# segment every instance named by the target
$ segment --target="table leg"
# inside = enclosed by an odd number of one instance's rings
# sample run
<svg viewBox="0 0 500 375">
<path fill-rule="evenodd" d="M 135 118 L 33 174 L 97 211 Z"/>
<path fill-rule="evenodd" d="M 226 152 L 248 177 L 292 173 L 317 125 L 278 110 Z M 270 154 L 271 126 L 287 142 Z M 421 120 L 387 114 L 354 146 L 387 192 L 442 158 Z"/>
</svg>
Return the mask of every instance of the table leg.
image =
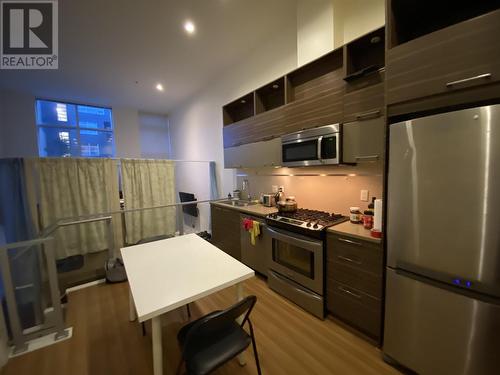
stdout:
<svg viewBox="0 0 500 375">
<path fill-rule="evenodd" d="M 135 320 L 136 320 L 137 316 L 131 290 L 129 287 L 129 321 L 132 322 Z"/>
<path fill-rule="evenodd" d="M 242 282 L 241 282 L 236 285 L 236 301 L 238 302 L 244 299 L 244 286 Z M 238 360 L 240 365 L 243 366 L 246 364 L 246 359 L 245 352 L 242 352 L 242 353 L 238 355 Z M 237 318 L 237 322 L 241 324 L 243 320 L 243 316 L 241 316 Z"/>
<path fill-rule="evenodd" d="M 153 357 L 153 361 L 154 375 L 163 375 L 163 360 L 162 339 L 161 316 L 156 317 L 152 318 L 152 341 Z"/>
</svg>

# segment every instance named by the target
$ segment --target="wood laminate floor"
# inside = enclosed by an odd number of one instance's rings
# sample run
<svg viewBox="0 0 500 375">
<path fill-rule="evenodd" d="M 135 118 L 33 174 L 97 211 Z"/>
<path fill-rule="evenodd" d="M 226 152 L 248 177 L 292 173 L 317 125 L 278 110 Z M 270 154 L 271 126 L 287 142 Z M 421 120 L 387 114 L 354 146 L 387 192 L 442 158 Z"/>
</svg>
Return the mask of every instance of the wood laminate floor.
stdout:
<svg viewBox="0 0 500 375">
<path fill-rule="evenodd" d="M 128 283 L 110 285 L 102 284 L 70 293 L 67 309 L 67 325 L 73 327 L 73 335 L 71 339 L 10 360 L 2 371 L 2 375 L 56 375 L 97 375 L 152 374 L 152 360 L 151 327 L 147 324 L 148 335 L 143 337 L 138 322 L 128 322 Z M 315 374 L 322 375 L 333 374 L 400 374 L 396 370 L 383 362 L 379 350 L 329 319 L 322 321 L 303 311 L 268 288 L 264 280 L 255 277 L 245 283 L 245 293 L 257 295 L 258 300 L 252 316 L 263 375 Z M 163 320 L 163 334 L 165 354 L 164 363 L 165 374 L 175 374 L 180 356 L 176 341 L 176 332 L 187 320 L 185 309 L 179 309 L 166 315 Z M 235 302 L 235 288 L 229 288 L 191 304 L 193 319 L 214 310 L 226 307 Z M 235 359 L 218 370 L 215 374 L 256 374 L 251 347 L 247 351 L 247 366 L 241 367 Z"/>
</svg>

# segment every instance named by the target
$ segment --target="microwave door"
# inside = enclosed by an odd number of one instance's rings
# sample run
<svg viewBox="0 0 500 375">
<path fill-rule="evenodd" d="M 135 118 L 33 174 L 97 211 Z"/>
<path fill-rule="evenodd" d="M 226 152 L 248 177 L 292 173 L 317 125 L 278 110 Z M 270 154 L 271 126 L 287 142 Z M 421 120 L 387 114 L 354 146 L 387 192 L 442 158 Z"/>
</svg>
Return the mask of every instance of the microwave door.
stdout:
<svg viewBox="0 0 500 375">
<path fill-rule="evenodd" d="M 338 134 L 330 136 L 320 137 L 318 147 L 319 151 L 320 150 L 319 154 L 319 158 L 322 163 L 329 164 L 338 164 L 339 146 L 339 138 Z"/>
<path fill-rule="evenodd" d="M 318 152 L 318 138 L 314 138 L 316 139 L 303 141 L 302 140 L 285 143 L 283 143 L 282 148 L 282 155 L 283 165 L 288 166 L 302 166 L 315 165 L 319 163 Z"/>
</svg>

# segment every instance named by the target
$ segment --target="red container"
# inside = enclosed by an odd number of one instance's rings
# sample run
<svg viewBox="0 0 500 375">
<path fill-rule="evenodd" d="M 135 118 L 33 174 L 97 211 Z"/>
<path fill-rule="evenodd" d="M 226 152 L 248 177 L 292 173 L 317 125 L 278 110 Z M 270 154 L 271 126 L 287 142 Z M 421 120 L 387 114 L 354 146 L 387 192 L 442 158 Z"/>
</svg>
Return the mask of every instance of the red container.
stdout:
<svg viewBox="0 0 500 375">
<path fill-rule="evenodd" d="M 372 229 L 373 227 L 373 215 L 365 215 L 367 214 L 363 215 L 363 224 L 364 228 L 368 229 Z"/>
</svg>

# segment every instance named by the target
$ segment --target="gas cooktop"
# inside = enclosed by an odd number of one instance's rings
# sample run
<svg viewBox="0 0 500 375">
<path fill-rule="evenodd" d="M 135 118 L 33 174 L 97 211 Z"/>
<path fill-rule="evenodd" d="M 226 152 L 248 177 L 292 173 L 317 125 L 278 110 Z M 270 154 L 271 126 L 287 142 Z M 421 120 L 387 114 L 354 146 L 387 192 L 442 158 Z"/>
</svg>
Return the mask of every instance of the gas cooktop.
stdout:
<svg viewBox="0 0 500 375">
<path fill-rule="evenodd" d="M 283 228 L 293 232 L 299 232 L 308 235 L 312 235 L 315 233 L 320 233 L 329 227 L 348 220 L 348 218 L 340 214 L 337 214 L 320 211 L 304 209 L 298 209 L 297 211 L 288 213 L 283 212 L 267 215 L 266 220 L 269 225 Z"/>
</svg>

